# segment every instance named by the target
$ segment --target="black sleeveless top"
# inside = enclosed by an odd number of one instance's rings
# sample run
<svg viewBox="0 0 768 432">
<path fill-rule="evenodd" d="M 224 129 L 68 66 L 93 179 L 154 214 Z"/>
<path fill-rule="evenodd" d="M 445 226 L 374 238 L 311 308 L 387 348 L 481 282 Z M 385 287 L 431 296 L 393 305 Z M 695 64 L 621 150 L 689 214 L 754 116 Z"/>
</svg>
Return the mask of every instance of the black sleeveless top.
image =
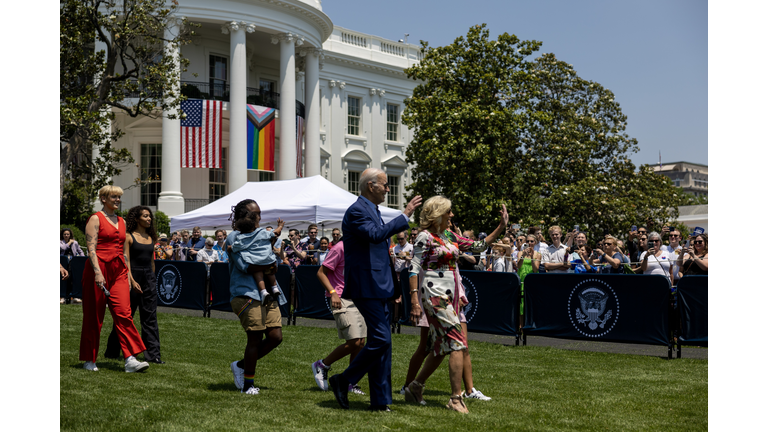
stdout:
<svg viewBox="0 0 768 432">
<path fill-rule="evenodd" d="M 687 259 L 683 265 L 683 275 L 708 275 L 708 270 L 704 270 L 700 268 L 698 264 L 695 263 L 693 259 Z"/>
<path fill-rule="evenodd" d="M 153 258 L 154 248 L 152 243 L 148 244 L 142 244 L 136 241 L 133 233 L 130 233 L 133 241 L 129 248 L 130 258 L 130 264 L 131 268 L 147 267 L 151 267 Z"/>
</svg>

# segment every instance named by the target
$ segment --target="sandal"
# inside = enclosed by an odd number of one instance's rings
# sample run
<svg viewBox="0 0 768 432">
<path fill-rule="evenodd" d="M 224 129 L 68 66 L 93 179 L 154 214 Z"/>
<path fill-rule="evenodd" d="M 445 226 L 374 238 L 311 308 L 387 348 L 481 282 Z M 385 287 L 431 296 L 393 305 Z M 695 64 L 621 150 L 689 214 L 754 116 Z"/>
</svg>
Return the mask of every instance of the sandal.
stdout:
<svg viewBox="0 0 768 432">
<path fill-rule="evenodd" d="M 461 395 L 455 395 L 450 397 L 449 402 L 446 406 L 449 410 L 453 410 L 464 414 L 468 414 L 469 412 L 467 408 Z"/>
<path fill-rule="evenodd" d="M 427 404 L 423 397 L 423 393 L 424 385 L 414 380 L 409 385 L 404 388 L 406 401 L 410 402 L 417 403 L 423 406 Z"/>
</svg>

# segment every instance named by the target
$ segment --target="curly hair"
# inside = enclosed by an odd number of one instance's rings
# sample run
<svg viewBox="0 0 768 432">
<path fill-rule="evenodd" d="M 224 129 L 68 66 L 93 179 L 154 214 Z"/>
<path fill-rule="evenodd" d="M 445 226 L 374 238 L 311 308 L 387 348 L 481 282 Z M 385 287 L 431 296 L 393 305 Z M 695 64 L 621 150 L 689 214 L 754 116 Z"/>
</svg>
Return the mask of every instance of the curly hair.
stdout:
<svg viewBox="0 0 768 432">
<path fill-rule="evenodd" d="M 150 216 L 150 226 L 146 230 L 147 234 L 151 237 L 153 243 L 157 242 L 158 238 L 158 235 L 155 228 L 154 220 L 154 216 L 150 208 L 146 206 L 135 206 L 129 210 L 125 217 L 126 233 L 131 233 L 137 230 L 138 225 L 138 221 L 141 216 L 143 211 L 148 211 Z"/>
<path fill-rule="evenodd" d="M 60 235 L 60 240 L 64 240 L 63 234 L 65 233 L 63 232 L 69 232 L 70 234 L 70 239 L 74 239 L 74 236 L 72 230 L 68 228 L 65 228 L 61 230 Z"/>
<path fill-rule="evenodd" d="M 247 215 L 248 211 L 246 208 L 249 205 L 253 203 L 258 205 L 255 200 L 251 199 L 246 199 L 241 201 L 236 205 L 231 207 L 231 214 L 228 220 L 232 222 L 231 225 L 233 230 L 236 230 L 235 225 L 238 220 L 243 218 Z"/>
</svg>

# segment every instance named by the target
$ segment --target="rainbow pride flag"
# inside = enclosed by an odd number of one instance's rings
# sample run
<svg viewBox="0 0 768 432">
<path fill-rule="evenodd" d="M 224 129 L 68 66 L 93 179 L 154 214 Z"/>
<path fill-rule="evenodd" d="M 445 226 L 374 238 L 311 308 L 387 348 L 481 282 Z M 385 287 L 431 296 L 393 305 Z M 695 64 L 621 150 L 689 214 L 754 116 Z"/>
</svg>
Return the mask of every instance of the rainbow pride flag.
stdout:
<svg viewBox="0 0 768 432">
<path fill-rule="evenodd" d="M 253 105 L 247 105 L 247 114 L 248 118 L 247 129 L 247 169 L 254 170 L 269 171 L 274 172 L 275 146 L 275 109 Z"/>
</svg>

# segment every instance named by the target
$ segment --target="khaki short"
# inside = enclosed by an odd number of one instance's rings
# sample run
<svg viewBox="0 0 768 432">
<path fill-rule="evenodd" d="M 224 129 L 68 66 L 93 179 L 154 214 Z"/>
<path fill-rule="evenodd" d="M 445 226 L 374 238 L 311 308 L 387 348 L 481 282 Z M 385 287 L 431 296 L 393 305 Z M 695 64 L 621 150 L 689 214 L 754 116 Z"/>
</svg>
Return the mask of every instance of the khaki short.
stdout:
<svg viewBox="0 0 768 432">
<path fill-rule="evenodd" d="M 270 327 L 281 327 L 281 313 L 277 302 L 271 302 L 268 306 L 264 306 L 258 301 L 249 297 L 239 296 L 231 300 L 231 305 L 232 309 L 238 316 L 242 326 L 245 331 L 263 331 Z"/>
<path fill-rule="evenodd" d="M 346 341 L 353 339 L 365 338 L 367 334 L 367 328 L 363 317 L 352 301 L 341 298 L 341 309 L 332 309 L 334 319 L 336 323 L 339 338 Z"/>
</svg>

